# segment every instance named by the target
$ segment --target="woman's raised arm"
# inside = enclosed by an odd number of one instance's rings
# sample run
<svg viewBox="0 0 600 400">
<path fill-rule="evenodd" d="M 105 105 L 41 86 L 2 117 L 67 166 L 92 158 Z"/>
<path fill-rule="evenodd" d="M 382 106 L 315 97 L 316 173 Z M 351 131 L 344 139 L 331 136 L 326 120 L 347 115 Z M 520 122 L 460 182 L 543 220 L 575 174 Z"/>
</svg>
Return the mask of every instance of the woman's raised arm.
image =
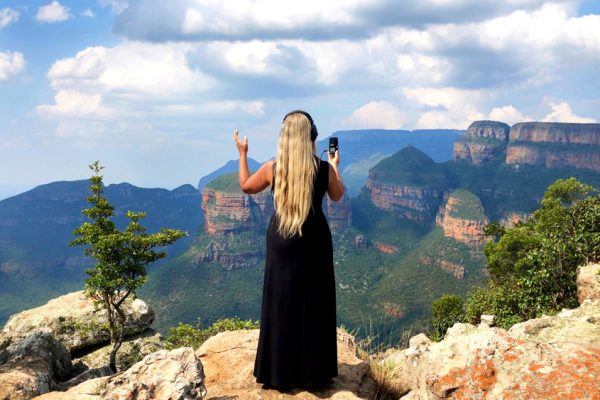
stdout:
<svg viewBox="0 0 600 400">
<path fill-rule="evenodd" d="M 340 161 L 339 154 L 339 150 L 336 150 L 335 155 L 332 156 L 331 153 L 327 152 L 329 161 L 329 180 L 327 192 L 330 199 L 334 201 L 339 201 L 342 197 L 344 193 L 344 187 L 338 170 L 338 166 Z"/>
<path fill-rule="evenodd" d="M 248 146 L 248 140 L 246 136 L 243 142 L 239 139 L 238 130 L 234 130 L 234 139 L 239 152 L 239 169 L 238 174 L 240 187 L 243 192 L 247 194 L 255 194 L 260 192 L 270 185 L 272 181 L 272 168 L 273 160 L 270 160 L 264 163 L 254 174 L 250 175 L 247 158 Z"/>
</svg>

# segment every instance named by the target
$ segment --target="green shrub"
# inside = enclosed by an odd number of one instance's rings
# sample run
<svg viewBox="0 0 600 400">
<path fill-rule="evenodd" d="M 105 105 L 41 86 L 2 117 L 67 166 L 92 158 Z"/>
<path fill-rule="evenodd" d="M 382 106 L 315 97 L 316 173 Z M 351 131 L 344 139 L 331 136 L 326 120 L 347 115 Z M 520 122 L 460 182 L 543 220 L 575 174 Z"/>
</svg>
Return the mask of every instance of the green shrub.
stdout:
<svg viewBox="0 0 600 400">
<path fill-rule="evenodd" d="M 600 260 L 600 197 L 595 189 L 578 181 L 574 178 L 564 179 L 560 179 L 548 187 L 541 201 L 542 207 L 533 213 L 533 218 L 507 230 L 492 226 L 487 230 L 494 233 L 496 241 L 487 243 L 483 250 L 487 258 L 490 278 L 487 289 L 477 289 L 471 292 L 467 299 L 466 310 L 466 321 L 477 323 L 481 314 L 494 314 L 498 325 L 507 328 L 515 323 L 577 306 L 576 270 L 578 266 Z"/>
<path fill-rule="evenodd" d="M 209 338 L 221 332 L 228 331 L 248 329 L 255 329 L 259 328 L 259 322 L 250 320 L 242 320 L 237 317 L 218 320 L 207 328 L 203 329 L 199 327 L 195 327 L 189 324 L 180 323 L 178 326 L 170 328 L 169 335 L 166 340 L 168 349 L 172 349 L 182 347 L 192 347 L 196 349 Z"/>
<path fill-rule="evenodd" d="M 456 295 L 447 294 L 442 296 L 433 302 L 431 307 L 432 313 L 431 324 L 433 328 L 432 337 L 435 339 L 441 339 L 449 327 L 451 327 L 454 323 L 459 322 L 463 319 L 464 312 L 463 307 L 463 302 L 462 298 Z"/>
</svg>

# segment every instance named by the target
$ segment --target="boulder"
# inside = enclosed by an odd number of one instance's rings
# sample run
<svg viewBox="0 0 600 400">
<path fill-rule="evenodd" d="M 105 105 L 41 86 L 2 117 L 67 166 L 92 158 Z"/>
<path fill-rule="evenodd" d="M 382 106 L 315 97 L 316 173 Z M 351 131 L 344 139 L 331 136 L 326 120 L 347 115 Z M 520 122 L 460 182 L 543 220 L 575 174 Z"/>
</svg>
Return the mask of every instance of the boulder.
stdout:
<svg viewBox="0 0 600 400">
<path fill-rule="evenodd" d="M 204 374 L 202 364 L 196 357 L 192 348 L 187 347 L 176 349 L 171 351 L 161 350 L 147 356 L 141 361 L 135 364 L 128 370 L 109 377 L 101 377 L 86 381 L 64 392 L 51 392 L 33 399 L 38 400 L 112 400 L 131 399 L 144 400 L 203 399 L 206 392 L 204 385 Z"/>
<path fill-rule="evenodd" d="M 580 305 L 586 300 L 600 300 L 600 264 L 590 264 L 585 266 L 580 266 L 577 271 L 577 294 Z"/>
<path fill-rule="evenodd" d="M 69 352 L 62 344 L 54 339 L 49 333 L 35 332 L 22 340 L 13 342 L 0 352 L 0 400 L 21 400 L 28 399 L 56 388 L 57 382 L 66 378 L 71 371 L 71 361 Z"/>
<path fill-rule="evenodd" d="M 118 371 L 124 371 L 148 355 L 152 353 L 165 348 L 164 342 L 161 334 L 149 328 L 143 333 L 126 338 L 123 342 L 117 354 L 116 363 Z M 79 357 L 74 357 L 72 361 L 75 367 L 83 370 L 101 368 L 109 365 L 109 357 L 112 347 L 111 343 L 107 345 Z"/>
<path fill-rule="evenodd" d="M 514 325 L 509 331 L 484 324 L 477 326 L 459 323 L 450 328 L 442 342 L 432 342 L 421 334 L 411 339 L 409 348 L 388 353 L 382 361 L 395 365 L 398 384 L 410 388 L 411 392 L 402 399 L 487 398 L 543 399 L 596 398 L 593 394 L 598 394 L 600 369 L 600 301 L 587 301 L 580 307 L 573 310 L 564 310 L 556 316 L 539 318 Z"/>
<path fill-rule="evenodd" d="M 202 361 L 206 375 L 206 386 L 208 393 L 208 399 L 293 399 L 362 399 L 373 398 L 376 388 L 370 374 L 370 368 L 368 363 L 358 358 L 356 354 L 357 350 L 353 336 L 338 329 L 338 375 L 333 381 L 331 387 L 320 389 L 308 389 L 296 388 L 284 391 L 263 388 L 262 384 L 257 383 L 252 373 L 254 365 L 258 343 L 259 330 L 239 330 L 220 333 L 210 338 L 197 350 L 196 354 Z"/>
<path fill-rule="evenodd" d="M 53 337 L 62 343 L 70 352 L 109 341 L 110 337 L 106 320 L 106 312 L 95 307 L 93 301 L 85 296 L 82 290 L 61 296 L 51 300 L 43 306 L 27 310 L 11 316 L 2 331 L 3 336 L 14 341 L 27 336 L 33 332 L 40 331 L 51 333 Z M 151 324 L 154 319 L 154 312 L 145 302 L 132 296 L 124 304 L 124 309 L 128 319 L 125 329 L 125 336 L 133 335 L 145 331 Z"/>
</svg>

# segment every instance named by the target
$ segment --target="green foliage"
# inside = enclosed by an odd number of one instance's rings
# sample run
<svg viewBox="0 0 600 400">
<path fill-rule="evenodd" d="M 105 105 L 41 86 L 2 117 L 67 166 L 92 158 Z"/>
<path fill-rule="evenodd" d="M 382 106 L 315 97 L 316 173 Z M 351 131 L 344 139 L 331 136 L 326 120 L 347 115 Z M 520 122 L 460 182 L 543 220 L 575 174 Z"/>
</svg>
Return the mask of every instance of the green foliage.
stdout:
<svg viewBox="0 0 600 400">
<path fill-rule="evenodd" d="M 450 214 L 454 217 L 458 218 L 476 220 L 484 220 L 487 218 L 483 211 L 483 207 L 479 198 L 471 192 L 465 189 L 457 189 L 452 192 L 450 196 L 458 199 L 459 201 L 457 205 L 452 210 Z"/>
<path fill-rule="evenodd" d="M 203 329 L 199 326 L 195 327 L 189 324 L 180 323 L 175 327 L 171 327 L 169 331 L 169 335 L 166 340 L 168 349 L 172 349 L 182 347 L 192 347 L 196 349 L 202 345 L 207 339 L 221 332 L 237 330 L 250 330 L 259 328 L 259 321 L 243 320 L 237 317 L 218 320 L 207 328 Z"/>
<path fill-rule="evenodd" d="M 467 320 L 475 322 L 482 313 L 494 314 L 500 326 L 508 327 L 516 322 L 555 312 L 564 307 L 571 308 L 577 305 L 575 278 L 577 266 L 600 259 L 600 198 L 592 187 L 572 178 L 558 180 L 548 187 L 541 201 L 542 207 L 534 212 L 533 218 L 497 235 L 497 242 L 488 242 L 483 250 L 487 258 L 490 277 L 488 288 L 474 291 L 469 296 L 466 309 Z"/>
<path fill-rule="evenodd" d="M 116 372 L 115 356 L 124 336 L 124 326 L 126 322 L 126 316 L 122 308 L 124 301 L 145 283 L 147 275 L 146 265 L 166 256 L 164 251 L 157 252 L 152 249 L 158 246 L 167 246 L 188 233 L 173 229 L 162 229 L 156 234 L 146 234 L 146 228 L 139 222 L 146 214 L 129 211 L 125 214 L 130 221 L 124 231 L 118 230 L 112 219 L 114 215 L 114 208 L 103 195 L 103 184 L 100 172 L 103 168 L 97 160 L 88 167 L 95 173 L 90 179 L 90 189 L 92 193 L 88 198 L 91 207 L 82 211 L 91 222 L 85 222 L 72 232 L 77 237 L 71 241 L 70 246 L 85 245 L 84 254 L 96 261 L 95 266 L 86 270 L 88 277 L 85 282 L 85 294 L 107 311 L 108 323 L 113 348 L 110 357 L 110 367 Z"/>
<path fill-rule="evenodd" d="M 235 173 L 231 173 L 220 176 L 208 183 L 206 187 L 217 191 L 231 193 L 242 193 L 239 185 L 238 174 L 236 171 Z"/>
<path fill-rule="evenodd" d="M 432 313 L 431 324 L 433 328 L 433 335 L 435 339 L 442 338 L 449 327 L 451 327 L 453 324 L 462 320 L 464 312 L 463 307 L 463 299 L 457 295 L 445 294 L 433 302 L 431 308 Z"/>
</svg>

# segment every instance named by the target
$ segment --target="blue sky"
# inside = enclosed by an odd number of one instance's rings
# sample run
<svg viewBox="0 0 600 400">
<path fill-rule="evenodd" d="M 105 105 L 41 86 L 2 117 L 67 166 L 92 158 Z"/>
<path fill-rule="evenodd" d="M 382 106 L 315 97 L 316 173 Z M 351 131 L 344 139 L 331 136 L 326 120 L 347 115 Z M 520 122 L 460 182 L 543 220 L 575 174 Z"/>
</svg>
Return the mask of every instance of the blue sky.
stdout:
<svg viewBox="0 0 600 400">
<path fill-rule="evenodd" d="M 87 178 L 89 162 L 98 159 L 106 166 L 106 182 L 127 181 L 140 186 L 173 188 L 185 183 L 196 184 L 199 178 L 237 156 L 231 136 L 234 128 L 250 138 L 250 156 L 263 161 L 273 155 L 282 116 L 291 109 L 304 108 L 313 114 L 323 138 L 338 129 L 380 128 L 399 129 L 440 128 L 465 128 L 475 119 L 497 119 L 511 124 L 529 120 L 592 122 L 600 121 L 600 1 L 570 1 L 510 0 L 505 1 L 455 0 L 392 1 L 386 0 L 302 1 L 248 0 L 225 2 L 214 0 L 0 1 L 0 199 L 46 182 Z"/>
</svg>

